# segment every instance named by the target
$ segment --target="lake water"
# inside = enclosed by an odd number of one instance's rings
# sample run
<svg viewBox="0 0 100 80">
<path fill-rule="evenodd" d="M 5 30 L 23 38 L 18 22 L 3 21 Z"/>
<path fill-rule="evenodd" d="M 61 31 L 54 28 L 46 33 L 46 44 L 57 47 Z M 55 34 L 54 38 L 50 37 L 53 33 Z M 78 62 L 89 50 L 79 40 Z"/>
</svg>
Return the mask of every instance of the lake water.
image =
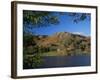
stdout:
<svg viewBox="0 0 100 80">
<path fill-rule="evenodd" d="M 48 68 L 61 67 L 69 67 L 82 66 L 90 66 L 91 64 L 91 60 L 90 56 L 47 56 L 43 57 L 43 64 L 38 68 Z"/>
</svg>

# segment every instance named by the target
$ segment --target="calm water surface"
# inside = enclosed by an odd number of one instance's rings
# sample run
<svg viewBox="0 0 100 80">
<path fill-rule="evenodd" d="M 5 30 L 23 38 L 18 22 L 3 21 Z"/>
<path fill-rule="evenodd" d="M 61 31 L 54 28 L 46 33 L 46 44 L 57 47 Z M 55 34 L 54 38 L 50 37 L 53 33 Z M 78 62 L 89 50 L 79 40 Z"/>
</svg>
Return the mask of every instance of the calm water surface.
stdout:
<svg viewBox="0 0 100 80">
<path fill-rule="evenodd" d="M 69 67 L 82 66 L 90 66 L 91 65 L 91 61 L 90 56 L 47 56 L 43 57 L 43 64 L 38 68 L 47 68 L 60 67 Z"/>
</svg>

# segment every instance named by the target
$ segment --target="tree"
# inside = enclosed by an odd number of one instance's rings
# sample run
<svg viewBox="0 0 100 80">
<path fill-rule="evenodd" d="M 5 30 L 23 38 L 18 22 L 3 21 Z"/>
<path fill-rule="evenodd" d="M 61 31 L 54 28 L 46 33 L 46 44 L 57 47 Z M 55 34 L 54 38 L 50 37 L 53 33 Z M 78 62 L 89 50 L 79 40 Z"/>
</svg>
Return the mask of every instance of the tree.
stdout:
<svg viewBox="0 0 100 80">
<path fill-rule="evenodd" d="M 43 26 L 44 27 L 48 26 L 52 24 L 56 24 L 55 25 L 59 23 L 59 19 L 58 19 L 57 15 L 54 14 L 57 12 L 50 12 L 44 11 L 46 12 L 40 11 L 28 11 L 24 10 L 23 13 L 23 24 L 30 24 L 35 25 L 32 27 L 39 27 Z M 27 27 L 32 28 L 30 26 Z"/>
<path fill-rule="evenodd" d="M 82 14 L 76 13 L 69 13 L 68 15 L 72 17 L 73 17 L 73 22 L 78 23 L 79 21 L 83 21 L 87 18 L 90 19 L 89 15 L 91 14 L 87 13 L 80 13 Z"/>
<path fill-rule="evenodd" d="M 82 21 L 86 19 L 87 17 L 88 19 L 90 14 L 88 13 L 80 13 L 82 14 L 78 13 L 71 13 L 57 12 L 43 11 L 36 11 L 24 10 L 23 13 L 23 18 L 24 30 L 25 32 L 29 30 L 29 29 L 41 27 L 47 27 L 51 25 L 56 25 L 60 23 L 59 16 L 60 15 L 67 15 L 71 17 L 73 17 L 73 22 L 75 23 L 79 23 L 77 22 Z M 34 26 L 29 26 L 32 25 Z"/>
</svg>

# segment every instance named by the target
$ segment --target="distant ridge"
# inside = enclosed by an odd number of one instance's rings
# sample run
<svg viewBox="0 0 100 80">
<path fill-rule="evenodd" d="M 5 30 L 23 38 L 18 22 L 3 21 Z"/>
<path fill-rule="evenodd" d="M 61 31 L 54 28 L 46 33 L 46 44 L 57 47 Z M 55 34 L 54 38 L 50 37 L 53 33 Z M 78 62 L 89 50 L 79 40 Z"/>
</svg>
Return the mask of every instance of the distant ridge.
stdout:
<svg viewBox="0 0 100 80">
<path fill-rule="evenodd" d="M 55 33 L 55 34 L 50 36 L 44 35 L 39 35 L 38 34 L 37 39 L 33 40 L 35 41 L 37 46 L 41 46 L 47 48 L 54 48 L 58 50 L 59 48 L 61 51 L 65 51 L 67 53 L 77 53 L 75 52 L 79 53 L 83 53 L 87 54 L 88 53 L 89 55 L 90 51 L 90 47 L 91 45 L 90 41 L 91 43 L 90 39 L 91 41 L 90 37 L 85 36 L 83 35 L 75 34 L 67 32 L 57 32 L 59 33 Z"/>
</svg>

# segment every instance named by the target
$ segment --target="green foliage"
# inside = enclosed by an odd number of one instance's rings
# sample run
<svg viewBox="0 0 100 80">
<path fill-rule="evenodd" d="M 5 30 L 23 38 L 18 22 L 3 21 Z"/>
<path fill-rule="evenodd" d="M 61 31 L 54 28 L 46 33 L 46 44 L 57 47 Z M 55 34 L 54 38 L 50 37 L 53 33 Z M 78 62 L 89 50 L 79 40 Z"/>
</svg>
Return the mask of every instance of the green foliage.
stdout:
<svg viewBox="0 0 100 80">
<path fill-rule="evenodd" d="M 42 61 L 43 63 L 42 58 L 40 54 L 42 52 L 39 52 L 39 48 L 40 47 L 36 46 L 36 43 L 37 37 L 29 34 L 24 34 L 23 37 L 23 67 L 24 69 L 29 68 L 34 68 L 39 67 L 42 63 Z"/>
<path fill-rule="evenodd" d="M 32 35 L 28 34 L 24 34 L 23 37 L 23 46 L 33 45 L 31 44 L 33 44 L 32 41 L 33 38 Z M 35 43 L 34 42 L 34 44 L 35 44 Z"/>
<path fill-rule="evenodd" d="M 60 21 L 59 15 L 67 15 L 68 17 L 68 15 L 72 17 L 74 18 L 72 18 L 74 23 L 79 23 L 77 22 L 83 21 L 87 18 L 88 19 L 90 14 L 86 13 L 81 13 L 83 14 L 77 13 L 71 13 L 57 12 L 43 11 L 35 11 L 27 10 L 23 10 L 23 20 L 24 30 L 23 28 L 24 32 L 31 32 L 30 29 L 42 27 L 47 27 L 53 25 L 57 25 L 61 22 Z M 29 25 L 33 25 L 34 26 L 29 26 Z"/>
<path fill-rule="evenodd" d="M 80 21 L 84 21 L 86 18 L 89 19 L 89 15 L 91 14 L 87 13 L 84 13 L 80 14 L 76 13 L 69 13 L 69 16 L 73 17 L 73 22 L 78 23 Z"/>
<path fill-rule="evenodd" d="M 46 12 L 40 11 L 28 11 L 24 10 L 23 13 L 23 18 L 24 24 L 31 24 L 35 26 L 31 26 L 34 27 L 45 27 L 50 25 L 53 24 L 55 25 L 59 23 L 59 19 L 58 18 L 55 14 L 54 12 L 48 12 L 44 11 Z M 28 26 L 30 28 L 32 28 L 30 27 Z M 26 27 L 27 27 L 27 26 L 26 26 Z"/>
<path fill-rule="evenodd" d="M 41 56 L 39 55 L 41 54 L 28 55 L 29 54 L 25 55 L 24 54 L 23 61 L 23 67 L 24 69 L 31 68 L 35 68 L 40 66 L 43 62 L 43 60 Z"/>
</svg>

